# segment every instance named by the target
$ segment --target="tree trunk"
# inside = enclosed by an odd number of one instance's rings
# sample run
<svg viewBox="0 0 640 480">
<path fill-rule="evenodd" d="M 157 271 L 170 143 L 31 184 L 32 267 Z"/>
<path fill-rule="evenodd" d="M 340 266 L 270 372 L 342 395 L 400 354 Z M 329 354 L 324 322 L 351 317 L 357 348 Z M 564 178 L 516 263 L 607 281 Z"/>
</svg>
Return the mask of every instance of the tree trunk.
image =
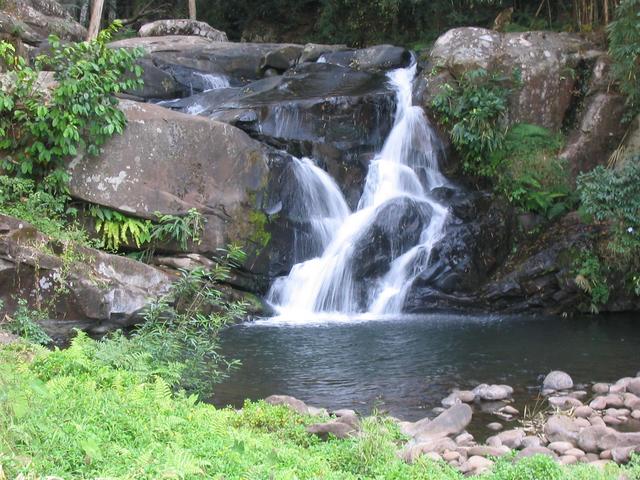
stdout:
<svg viewBox="0 0 640 480">
<path fill-rule="evenodd" d="M 101 22 L 104 0 L 93 0 L 92 10 L 89 28 L 88 31 L 87 40 L 92 40 L 96 39 L 99 31 Z"/>
<path fill-rule="evenodd" d="M 192 20 L 196 20 L 196 5 L 195 0 L 188 0 L 189 16 L 190 19 Z"/>
</svg>

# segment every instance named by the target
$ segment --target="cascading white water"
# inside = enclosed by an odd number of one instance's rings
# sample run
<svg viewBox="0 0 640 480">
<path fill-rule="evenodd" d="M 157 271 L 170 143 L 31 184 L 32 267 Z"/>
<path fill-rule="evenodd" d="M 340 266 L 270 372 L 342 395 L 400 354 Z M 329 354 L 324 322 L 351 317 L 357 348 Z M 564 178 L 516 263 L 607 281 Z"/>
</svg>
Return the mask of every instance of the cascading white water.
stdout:
<svg viewBox="0 0 640 480">
<path fill-rule="evenodd" d="M 388 74 L 397 102 L 394 125 L 381 150 L 371 162 L 362 195 L 356 211 L 344 217 L 338 228 L 327 229 L 323 234 L 331 234 L 330 241 L 322 237 L 326 247 L 321 256 L 294 265 L 289 275 L 275 280 L 267 299 L 280 316 L 301 321 L 311 320 L 316 313 L 327 312 L 344 314 L 369 313 L 379 314 L 400 313 L 406 293 L 417 274 L 427 265 L 432 247 L 441 238 L 449 210 L 430 196 L 431 189 L 447 184 L 438 167 L 439 143 L 420 107 L 412 105 L 412 83 L 416 73 L 416 64 L 407 68 L 395 70 Z M 388 271 L 372 285 L 367 285 L 366 306 L 357 293 L 360 289 L 354 274 L 355 255 L 358 243 L 387 206 L 402 197 L 409 198 L 419 204 L 427 205 L 431 213 L 430 220 L 423 230 L 418 243 L 391 262 Z M 305 202 L 312 206 L 320 204 L 345 204 L 340 191 L 336 188 L 322 190 L 323 196 L 306 197 Z M 322 183 L 332 179 L 306 159 L 307 173 L 322 176 Z M 308 177 L 298 179 L 309 184 L 315 181 Z M 315 193 L 322 193 L 311 187 Z"/>
<path fill-rule="evenodd" d="M 226 76 L 217 74 L 194 72 L 193 75 L 200 78 L 204 87 L 203 91 L 205 92 L 217 89 L 226 88 L 230 86 L 230 82 Z"/>
</svg>

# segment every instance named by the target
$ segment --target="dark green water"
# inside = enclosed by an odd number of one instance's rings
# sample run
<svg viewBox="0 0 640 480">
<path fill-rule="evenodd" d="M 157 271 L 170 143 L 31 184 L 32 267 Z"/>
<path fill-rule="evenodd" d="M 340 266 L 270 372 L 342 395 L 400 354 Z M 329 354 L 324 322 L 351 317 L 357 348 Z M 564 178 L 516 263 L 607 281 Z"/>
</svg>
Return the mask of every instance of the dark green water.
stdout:
<svg viewBox="0 0 640 480">
<path fill-rule="evenodd" d="M 218 386 L 214 404 L 240 406 L 245 398 L 258 399 L 273 394 L 293 395 L 313 405 L 329 408 L 353 408 L 366 414 L 375 406 L 403 419 L 414 420 L 426 416 L 453 388 L 468 389 L 480 383 L 505 383 L 514 387 L 517 406 L 534 401 L 545 374 L 554 369 L 566 370 L 578 384 L 596 381 L 611 381 L 640 371 L 640 315 L 624 315 L 567 319 L 493 316 L 481 317 L 443 315 L 426 316 L 357 322 L 303 323 L 292 325 L 264 322 L 243 324 L 227 329 L 222 336 L 225 355 L 241 360 L 242 366 L 223 384 Z"/>
</svg>

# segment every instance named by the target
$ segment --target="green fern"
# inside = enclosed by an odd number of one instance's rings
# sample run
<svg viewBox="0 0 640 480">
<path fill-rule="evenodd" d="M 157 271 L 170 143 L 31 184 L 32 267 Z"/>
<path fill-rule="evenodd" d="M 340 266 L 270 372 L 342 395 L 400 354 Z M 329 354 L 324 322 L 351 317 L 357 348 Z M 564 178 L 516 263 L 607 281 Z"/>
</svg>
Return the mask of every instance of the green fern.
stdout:
<svg viewBox="0 0 640 480">
<path fill-rule="evenodd" d="M 94 205 L 90 207 L 89 212 L 95 220 L 95 224 L 96 232 L 101 234 L 101 240 L 105 249 L 113 251 L 118 251 L 123 244 L 125 245 L 132 242 L 139 248 L 147 244 L 151 241 L 151 237 L 153 225 L 151 221 L 127 216 L 119 212 L 103 207 Z"/>
</svg>

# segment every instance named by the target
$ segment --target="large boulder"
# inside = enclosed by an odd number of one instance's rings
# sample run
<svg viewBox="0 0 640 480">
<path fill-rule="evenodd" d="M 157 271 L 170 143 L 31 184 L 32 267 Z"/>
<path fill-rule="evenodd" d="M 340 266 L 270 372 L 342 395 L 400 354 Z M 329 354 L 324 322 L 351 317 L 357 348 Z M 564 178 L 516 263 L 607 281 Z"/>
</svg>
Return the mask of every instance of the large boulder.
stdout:
<svg viewBox="0 0 640 480">
<path fill-rule="evenodd" d="M 139 29 L 138 33 L 140 37 L 156 37 L 170 35 L 190 35 L 204 37 L 213 41 L 228 41 L 226 33 L 215 29 L 205 22 L 188 19 L 169 19 L 167 20 L 159 20 L 145 24 Z"/>
<path fill-rule="evenodd" d="M 431 52 L 430 63 L 447 71 L 455 78 L 459 78 L 464 72 L 480 68 L 499 71 L 508 75 L 517 70 L 521 71 L 522 87 L 516 88 L 511 96 L 508 114 L 510 123 L 534 123 L 558 132 L 562 126 L 564 119 L 574 100 L 574 88 L 577 82 L 573 71 L 586 62 L 593 62 L 602 52 L 595 51 L 588 42 L 576 35 L 566 33 L 548 32 L 501 33 L 481 28 L 465 28 L 449 30 L 436 41 Z"/>
<path fill-rule="evenodd" d="M 256 138 L 300 156 L 310 156 L 325 164 L 329 172 L 342 188 L 352 207 L 356 206 L 368 168 L 368 161 L 381 146 L 390 129 L 395 105 L 393 92 L 388 88 L 385 75 L 360 71 L 335 65 L 318 63 L 305 63 L 288 70 L 284 75 L 263 79 L 240 88 L 218 89 L 176 101 L 163 103 L 165 106 L 189 113 L 197 113 L 238 126 Z"/>
<path fill-rule="evenodd" d="M 4 0 L 0 5 L 0 34 L 6 34 L 19 37 L 25 43 L 34 46 L 38 45 L 53 33 L 63 40 L 76 41 L 84 40 L 87 34 L 86 29 L 76 22 L 60 4 L 54 0 Z"/>
<path fill-rule="evenodd" d="M 582 114 L 578 124 L 570 135 L 566 146 L 559 157 L 566 161 L 573 178 L 577 177 L 580 173 L 589 171 L 598 165 L 606 165 L 610 154 L 618 147 L 627 127 L 625 123 L 620 121 L 626 111 L 625 96 L 615 93 L 600 92 L 588 97 L 585 101 Z"/>
<path fill-rule="evenodd" d="M 404 48 L 391 45 L 378 45 L 363 49 L 338 51 L 326 53 L 320 56 L 317 61 L 360 70 L 366 70 L 381 71 L 405 67 L 409 65 L 412 59 L 411 53 Z"/>
<path fill-rule="evenodd" d="M 189 68 L 201 72 L 226 76 L 232 84 L 243 85 L 250 81 L 262 78 L 264 72 L 265 56 L 275 51 L 281 51 L 288 47 L 288 55 L 294 55 L 290 58 L 292 66 L 303 49 L 302 45 L 284 44 L 238 43 L 222 41 L 214 41 L 206 37 L 192 35 L 188 36 L 174 35 L 157 37 L 139 37 L 126 39 L 110 43 L 111 48 L 143 48 L 147 53 L 147 57 L 165 63 Z"/>
<path fill-rule="evenodd" d="M 150 300 L 166 292 L 174 277 L 156 268 L 122 256 L 114 255 L 71 243 L 55 241 L 42 234 L 29 224 L 16 218 L 0 215 L 0 295 L 5 313 L 14 311 L 20 299 L 25 299 L 32 308 L 51 306 L 49 313 L 57 319 L 44 325 L 54 332 L 67 337 L 73 327 L 82 327 L 93 333 L 101 333 L 116 328 L 126 327 L 140 320 L 139 313 Z"/>
<path fill-rule="evenodd" d="M 136 217 L 155 219 L 157 214 L 185 215 L 193 207 L 202 213 L 206 221 L 201 243 L 188 246 L 191 252 L 212 254 L 232 241 L 243 246 L 249 255 L 245 268 L 259 278 L 258 283 L 245 286 L 253 290 L 265 288 L 271 274 L 281 274 L 291 267 L 291 242 L 294 236 L 287 224 L 287 197 L 282 192 L 292 180 L 289 165 L 291 157 L 259 143 L 237 128 L 202 117 L 183 114 L 150 104 L 122 101 L 120 107 L 127 116 L 128 124 L 123 134 L 114 136 L 105 144 L 99 157 L 94 158 L 81 154 L 71 162 L 69 169 L 71 175 L 70 192 L 75 198 L 112 208 Z M 178 251 L 177 246 L 168 244 L 161 248 L 166 251 Z"/>
</svg>

